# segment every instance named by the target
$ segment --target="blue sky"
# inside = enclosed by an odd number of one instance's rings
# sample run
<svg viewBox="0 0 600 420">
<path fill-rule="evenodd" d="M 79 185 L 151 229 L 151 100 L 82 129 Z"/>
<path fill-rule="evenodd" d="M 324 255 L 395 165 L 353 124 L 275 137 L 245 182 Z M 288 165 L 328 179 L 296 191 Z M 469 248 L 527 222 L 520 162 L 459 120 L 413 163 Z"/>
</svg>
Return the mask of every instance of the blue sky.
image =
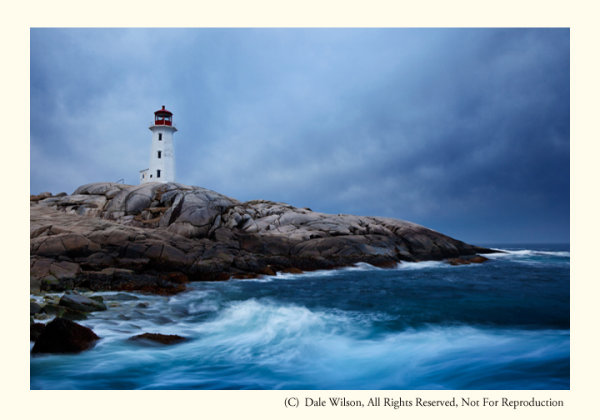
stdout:
<svg viewBox="0 0 600 420">
<path fill-rule="evenodd" d="M 413 221 L 471 243 L 528 242 L 569 242 L 569 98 L 569 29 L 31 29 L 30 192 L 69 192 L 84 183 L 125 179 L 126 183 L 137 184 L 139 170 L 148 167 L 153 112 L 164 105 L 174 113 L 177 182 L 205 187 L 242 200 L 269 199 L 324 212 L 392 217 Z"/>
</svg>

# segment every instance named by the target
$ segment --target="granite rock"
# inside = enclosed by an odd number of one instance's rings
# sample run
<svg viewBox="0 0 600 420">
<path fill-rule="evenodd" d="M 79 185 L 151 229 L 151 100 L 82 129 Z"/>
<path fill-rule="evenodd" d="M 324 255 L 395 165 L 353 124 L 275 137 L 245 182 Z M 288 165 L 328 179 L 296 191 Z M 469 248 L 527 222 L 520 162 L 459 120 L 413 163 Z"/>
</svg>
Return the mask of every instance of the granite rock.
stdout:
<svg viewBox="0 0 600 420">
<path fill-rule="evenodd" d="M 30 276 L 32 286 L 44 290 L 66 290 L 79 287 L 91 290 L 132 290 L 169 294 L 184 290 L 187 281 L 224 280 L 232 277 L 245 278 L 293 269 L 301 271 L 332 268 L 364 262 L 383 267 L 392 267 L 402 261 L 441 260 L 449 259 L 451 263 L 481 262 L 473 259 L 478 254 L 494 251 L 465 243 L 411 222 L 388 218 L 321 213 L 283 203 L 261 200 L 242 202 L 207 189 L 175 183 L 150 183 L 134 186 L 111 183 L 95 183 L 79 187 L 72 195 L 54 196 L 43 194 L 31 198 L 30 211 Z"/>
<path fill-rule="evenodd" d="M 187 340 L 185 339 L 187 338 L 176 335 L 168 335 L 156 333 L 144 333 L 132 337 L 128 340 L 135 341 L 141 343 L 154 343 L 158 344 L 167 345 L 176 344 Z"/>
<path fill-rule="evenodd" d="M 68 292 L 63 295 L 59 301 L 59 305 L 72 309 L 80 311 L 85 312 L 101 311 L 106 310 L 106 305 L 98 300 L 89 298 L 74 292 Z"/>
<path fill-rule="evenodd" d="M 60 318 L 56 318 L 44 327 L 36 338 L 32 353 L 77 353 L 91 348 L 99 337 L 90 329 L 67 319 Z"/>
</svg>

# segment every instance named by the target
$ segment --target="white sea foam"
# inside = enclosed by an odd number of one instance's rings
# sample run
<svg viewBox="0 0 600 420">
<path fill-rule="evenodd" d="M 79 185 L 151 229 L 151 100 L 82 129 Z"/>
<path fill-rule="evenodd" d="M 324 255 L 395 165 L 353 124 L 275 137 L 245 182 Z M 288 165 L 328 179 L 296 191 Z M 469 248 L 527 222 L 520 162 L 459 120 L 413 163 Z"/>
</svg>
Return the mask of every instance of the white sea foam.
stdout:
<svg viewBox="0 0 600 420">
<path fill-rule="evenodd" d="M 501 253 L 494 253 L 485 255 L 488 259 L 509 261 L 524 265 L 540 267 L 550 264 L 570 264 L 570 251 L 551 251 L 529 250 L 531 249 L 521 250 L 498 249 L 505 252 Z"/>
<path fill-rule="evenodd" d="M 550 251 L 528 250 L 513 250 L 497 248 L 496 249 L 504 252 L 498 253 L 485 254 L 486 257 L 491 258 L 508 258 L 516 256 L 528 257 L 533 256 L 543 256 L 566 257 L 570 257 L 570 251 Z"/>
<path fill-rule="evenodd" d="M 118 300 L 115 292 L 101 293 L 110 310 L 92 313 L 81 324 L 91 327 L 102 338 L 93 349 L 75 356 L 50 355 L 31 358 L 31 388 L 165 388 L 370 389 L 499 388 L 516 389 L 529 388 L 548 389 L 553 387 L 568 388 L 569 330 L 526 330 L 458 325 L 448 326 L 422 326 L 412 329 L 401 329 L 404 321 L 402 313 L 380 307 L 374 302 L 374 306 L 351 305 L 344 299 L 330 305 L 323 299 L 311 301 L 302 298 L 293 303 L 272 298 L 246 299 L 252 291 L 268 289 L 262 296 L 270 296 L 268 286 L 246 287 L 241 281 L 190 284 L 187 292 L 168 297 L 129 293 L 136 300 Z M 369 281 L 363 284 L 372 291 L 371 276 L 348 273 L 354 271 L 381 270 L 366 263 L 349 268 L 273 276 L 268 280 L 283 279 L 290 280 L 316 276 L 347 276 L 354 279 L 363 277 Z M 174 346 L 144 346 L 128 341 L 129 337 L 144 332 L 183 335 L 189 340 Z M 402 262 L 396 270 L 444 269 L 461 270 L 441 260 L 415 263 Z M 527 260 L 562 260 L 528 250 L 491 255 L 516 261 Z M 462 271 L 452 271 L 446 277 L 461 278 Z M 382 278 L 395 277 L 391 275 L 380 273 Z M 295 290 L 296 283 L 288 286 Z"/>
<path fill-rule="evenodd" d="M 294 280 L 304 278 L 335 276 L 347 271 L 365 271 L 382 270 L 381 268 L 365 263 L 360 262 L 352 266 L 330 269 L 325 269 L 310 271 L 306 271 L 299 273 L 292 273 L 278 272 L 274 275 L 268 276 L 262 276 L 257 278 L 249 279 L 232 280 L 232 281 L 247 282 L 270 282 L 274 280 Z"/>
<path fill-rule="evenodd" d="M 437 268 L 447 268 L 454 267 L 446 262 L 442 261 L 433 261 L 411 262 L 404 262 L 404 261 L 396 265 L 396 270 L 417 270 Z"/>
<path fill-rule="evenodd" d="M 365 325 L 357 326 L 352 317 L 341 313 L 320 312 L 293 305 L 285 306 L 259 301 L 247 301 L 228 307 L 216 320 L 198 327 L 205 339 L 198 343 L 204 353 L 219 348 L 222 357 L 232 363 L 260 365 L 263 369 L 284 370 L 300 383 L 308 383 L 321 388 L 339 387 L 341 383 L 351 387 L 361 387 L 364 382 L 375 388 L 439 387 L 439 383 L 460 385 L 461 375 L 475 366 L 482 372 L 534 360 L 559 359 L 569 356 L 569 331 L 524 331 L 507 329 L 491 330 L 465 326 L 443 327 L 428 327 L 385 334 L 374 338 L 367 335 Z M 427 377 L 430 382 L 422 382 Z"/>
<path fill-rule="evenodd" d="M 264 283 L 268 283 L 273 281 L 276 277 L 277 276 L 259 276 L 261 277 L 246 279 L 231 279 L 228 281 L 232 283 L 239 282 L 249 282 Z M 284 276 L 280 278 L 284 279 Z"/>
<path fill-rule="evenodd" d="M 229 281 L 238 282 L 249 282 L 268 283 L 277 280 L 297 280 L 309 278 L 324 277 L 328 277 L 342 275 L 346 272 L 369 271 L 379 271 L 383 269 L 364 262 L 360 262 L 350 266 L 333 269 L 325 269 L 312 271 L 308 271 L 300 273 L 288 273 L 278 272 L 274 275 L 268 276 L 263 276 L 251 279 L 235 279 Z"/>
<path fill-rule="evenodd" d="M 383 270 L 383 268 L 377 267 L 368 263 L 362 262 L 358 262 L 360 263 L 357 263 L 352 266 L 341 268 L 342 271 L 378 271 Z"/>
<path fill-rule="evenodd" d="M 339 310 L 312 310 L 300 305 L 278 303 L 264 298 L 227 303 L 214 317 L 203 322 L 179 322 L 176 329 L 168 325 L 143 325 L 142 329 L 165 334 L 174 333 L 186 336 L 190 340 L 176 346 L 158 347 L 144 347 L 126 340 L 131 334 L 133 322 L 144 324 L 144 319 L 120 323 L 121 333 L 107 323 L 97 322 L 94 329 L 103 338 L 95 348 L 76 357 L 48 356 L 32 360 L 33 370 L 44 375 L 33 375 L 32 388 L 108 387 L 141 388 L 245 388 L 382 389 L 424 389 L 443 388 L 458 389 L 485 384 L 489 376 L 507 369 L 513 370 L 513 387 L 541 386 L 523 370 L 522 376 L 516 375 L 523 366 L 545 363 L 549 366 L 569 364 L 569 330 L 541 330 L 488 329 L 469 326 L 436 326 L 374 334 L 369 318 L 357 323 L 356 313 Z M 98 379 L 86 385 L 92 378 L 116 381 L 117 385 L 104 384 Z"/>
</svg>

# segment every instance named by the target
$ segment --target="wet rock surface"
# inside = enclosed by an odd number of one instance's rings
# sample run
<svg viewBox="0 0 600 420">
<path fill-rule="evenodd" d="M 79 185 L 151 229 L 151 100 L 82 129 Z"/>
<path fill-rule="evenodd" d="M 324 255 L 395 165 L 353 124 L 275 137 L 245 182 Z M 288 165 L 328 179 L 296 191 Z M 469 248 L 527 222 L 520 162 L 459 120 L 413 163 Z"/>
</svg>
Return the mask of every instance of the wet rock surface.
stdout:
<svg viewBox="0 0 600 420">
<path fill-rule="evenodd" d="M 74 292 L 65 293 L 59 301 L 59 305 L 72 309 L 83 312 L 102 311 L 107 309 L 105 304 L 95 299 L 92 299 Z"/>
<path fill-rule="evenodd" d="M 488 260 L 489 259 L 480 255 L 475 255 L 473 256 L 466 256 L 455 258 L 448 259 L 448 263 L 452 265 L 460 265 L 477 264 L 482 263 Z"/>
<path fill-rule="evenodd" d="M 74 322 L 63 318 L 56 318 L 43 328 L 37 337 L 31 353 L 77 353 L 91 348 L 99 337 L 90 329 Z M 31 330 L 35 329 L 32 325 Z"/>
<path fill-rule="evenodd" d="M 31 341 L 35 342 L 39 337 L 44 329 L 46 325 L 41 323 L 31 323 L 30 326 L 30 341 Z"/>
<path fill-rule="evenodd" d="M 94 295 L 88 296 L 82 295 L 74 291 L 68 291 L 62 295 L 48 294 L 44 295 L 42 299 L 32 299 L 30 302 L 30 315 L 32 320 L 43 320 L 56 317 L 72 320 L 80 320 L 87 319 L 89 313 L 96 311 L 103 311 L 107 309 L 101 296 Z"/>
<path fill-rule="evenodd" d="M 476 262 L 472 257 L 492 250 L 467 244 L 414 223 L 388 218 L 325 214 L 276 202 L 256 200 L 243 203 L 210 190 L 176 183 L 151 183 L 135 186 L 111 183 L 96 183 L 81 186 L 71 195 L 53 195 L 45 193 L 31 197 L 30 220 L 30 285 L 33 292 L 44 290 L 57 291 L 73 289 L 141 291 L 169 295 L 185 290 L 185 284 L 190 281 L 213 281 L 271 275 L 280 271 L 297 272 L 338 267 L 364 262 L 383 267 L 391 267 L 402 261 L 456 259 L 458 265 L 463 261 Z"/>
<path fill-rule="evenodd" d="M 132 337 L 128 340 L 135 341 L 142 344 L 146 343 L 167 345 L 176 344 L 182 342 L 187 338 L 176 335 L 169 335 L 154 333 L 144 333 Z"/>
</svg>

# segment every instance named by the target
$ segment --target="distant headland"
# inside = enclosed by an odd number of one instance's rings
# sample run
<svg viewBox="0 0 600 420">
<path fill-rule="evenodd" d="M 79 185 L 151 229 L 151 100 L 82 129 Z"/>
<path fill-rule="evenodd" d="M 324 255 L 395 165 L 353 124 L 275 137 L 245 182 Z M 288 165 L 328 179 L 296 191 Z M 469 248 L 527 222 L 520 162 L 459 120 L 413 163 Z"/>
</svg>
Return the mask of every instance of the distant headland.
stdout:
<svg viewBox="0 0 600 420">
<path fill-rule="evenodd" d="M 169 295 L 184 290 L 186 282 L 226 280 L 230 278 L 251 278 L 283 272 L 299 273 L 305 271 L 342 267 L 362 262 L 381 267 L 394 267 L 403 261 L 446 260 L 451 264 L 481 263 L 487 259 L 479 255 L 497 251 L 467 244 L 417 224 L 390 218 L 326 214 L 282 203 L 260 200 L 242 202 L 207 189 L 170 182 L 165 183 L 147 182 L 136 186 L 113 183 L 94 183 L 81 186 L 70 195 L 45 193 L 30 196 L 30 283 L 32 292 L 43 290 L 61 291 L 76 288 L 95 290 L 134 290 Z"/>
</svg>

